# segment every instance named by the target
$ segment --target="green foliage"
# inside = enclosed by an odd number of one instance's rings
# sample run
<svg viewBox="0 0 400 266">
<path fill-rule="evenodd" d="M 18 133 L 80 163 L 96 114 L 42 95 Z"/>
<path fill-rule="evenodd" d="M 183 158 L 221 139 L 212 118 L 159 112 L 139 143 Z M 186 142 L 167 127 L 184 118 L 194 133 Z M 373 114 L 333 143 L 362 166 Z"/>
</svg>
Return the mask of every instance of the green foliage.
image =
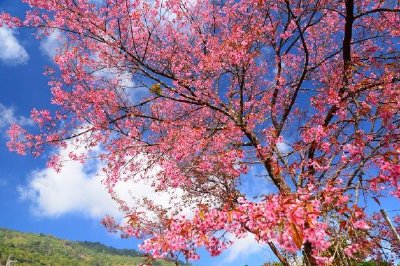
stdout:
<svg viewBox="0 0 400 266">
<path fill-rule="evenodd" d="M 97 242 L 77 242 L 62 240 L 49 235 L 39 234 L 24 233 L 0 228 L 0 265 L 4 265 L 10 255 L 13 261 L 17 261 L 16 265 L 89 265 L 93 266 L 112 265 L 139 265 L 145 262 L 147 258 L 142 254 L 134 250 L 124 249 L 118 249 L 106 246 Z M 153 265 L 162 266 L 175 266 L 174 262 L 163 260 L 153 261 Z"/>
<path fill-rule="evenodd" d="M 363 262 L 356 265 L 359 266 L 389 266 L 394 264 L 390 264 L 392 263 L 381 261 L 383 262 L 367 261 L 365 262 Z"/>
<path fill-rule="evenodd" d="M 161 96 L 162 94 L 162 89 L 160 84 L 158 82 L 157 84 L 153 84 L 150 88 L 150 92 L 157 95 L 157 96 Z"/>
</svg>

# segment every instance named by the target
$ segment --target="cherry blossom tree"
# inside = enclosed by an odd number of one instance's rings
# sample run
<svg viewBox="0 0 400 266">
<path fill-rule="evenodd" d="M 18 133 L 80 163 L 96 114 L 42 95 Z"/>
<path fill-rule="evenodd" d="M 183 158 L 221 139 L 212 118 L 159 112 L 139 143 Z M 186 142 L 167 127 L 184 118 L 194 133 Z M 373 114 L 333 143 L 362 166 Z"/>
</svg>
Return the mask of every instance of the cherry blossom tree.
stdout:
<svg viewBox="0 0 400 266">
<path fill-rule="evenodd" d="M 199 259 L 197 248 L 204 247 L 213 255 L 218 255 L 237 238 L 253 235 L 257 241 L 269 247 L 283 265 L 290 265 L 293 257 L 300 254 L 305 265 L 326 265 L 340 261 L 398 258 L 400 244 L 395 235 L 400 218 L 391 217 L 395 225 L 389 226 L 377 211 L 382 198 L 400 198 L 400 4 L 395 0 L 294 1 L 284 0 L 205 0 L 128 0 L 22 0 L 30 6 L 25 18 L 17 18 L 5 13 L 0 15 L 2 24 L 11 27 L 34 27 L 40 39 L 57 30 L 62 45 L 54 58 L 57 69 L 47 71 L 51 78 L 52 103 L 58 106 L 57 111 L 33 110 L 31 115 L 41 132 L 32 133 L 15 124 L 10 127 L 8 148 L 21 154 L 29 152 L 36 156 L 49 147 L 64 148 L 69 144 L 84 147 L 85 153 L 70 153 L 70 159 L 84 162 L 95 156 L 103 162 L 106 176 L 103 182 L 126 216 L 122 224 L 106 216 L 102 222 L 112 231 L 121 231 L 124 236 L 144 238 L 141 248 L 157 257 L 173 257 L 182 255 L 191 260 Z M 143 198 L 140 209 L 122 198 L 115 186 L 122 182 L 146 180 L 159 192 L 179 191 L 174 204 L 166 205 Z M 252 196 L 240 185 L 251 177 L 257 185 Z M 51 167 L 62 168 L 63 158 L 54 155 L 48 162 Z M 253 175 L 252 169 L 258 169 L 265 174 Z"/>
</svg>

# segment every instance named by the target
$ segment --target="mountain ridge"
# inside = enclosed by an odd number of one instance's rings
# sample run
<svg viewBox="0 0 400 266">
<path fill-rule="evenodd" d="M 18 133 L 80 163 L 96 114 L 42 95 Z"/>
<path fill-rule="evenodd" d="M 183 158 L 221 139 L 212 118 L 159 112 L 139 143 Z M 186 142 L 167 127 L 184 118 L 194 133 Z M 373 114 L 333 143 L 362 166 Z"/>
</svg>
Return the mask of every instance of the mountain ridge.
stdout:
<svg viewBox="0 0 400 266">
<path fill-rule="evenodd" d="M 127 249 L 119 249 L 105 245 L 99 242 L 81 241 L 72 241 L 54 237 L 52 235 L 29 233 L 22 232 L 5 228 L 0 228 L 0 265 L 5 265 L 8 260 L 17 261 L 14 265 L 94 265 L 98 266 L 109 265 L 140 265 L 146 263 L 156 266 L 176 266 L 175 262 L 164 260 L 154 260 L 135 250 Z M 179 261 L 179 265 L 190 266 Z"/>
</svg>

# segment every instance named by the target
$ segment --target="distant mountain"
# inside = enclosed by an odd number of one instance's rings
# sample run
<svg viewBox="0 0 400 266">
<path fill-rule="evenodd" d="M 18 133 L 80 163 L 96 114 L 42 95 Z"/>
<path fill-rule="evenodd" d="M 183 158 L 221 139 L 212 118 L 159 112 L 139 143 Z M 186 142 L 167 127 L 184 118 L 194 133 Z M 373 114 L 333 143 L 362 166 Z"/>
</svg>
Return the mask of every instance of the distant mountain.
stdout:
<svg viewBox="0 0 400 266">
<path fill-rule="evenodd" d="M 109 247 L 97 242 L 81 242 L 69 241 L 56 238 L 50 235 L 26 233 L 0 228 L 0 265 L 5 265 L 8 259 L 16 262 L 11 265 L 60 265 L 64 266 L 83 265 L 99 266 L 112 265 L 128 265 L 133 266 L 140 265 L 150 260 L 142 254 L 134 250 L 120 249 Z M 166 260 L 151 261 L 151 265 L 160 266 L 175 266 L 175 263 Z M 182 265 L 190 265 L 188 264 L 179 264 Z"/>
</svg>

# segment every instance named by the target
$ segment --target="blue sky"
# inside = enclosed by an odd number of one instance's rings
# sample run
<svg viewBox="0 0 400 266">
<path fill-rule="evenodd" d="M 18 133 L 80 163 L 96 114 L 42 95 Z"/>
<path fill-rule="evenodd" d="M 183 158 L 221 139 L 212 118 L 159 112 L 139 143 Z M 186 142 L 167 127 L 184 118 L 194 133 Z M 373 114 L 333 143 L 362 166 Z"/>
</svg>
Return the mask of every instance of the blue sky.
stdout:
<svg viewBox="0 0 400 266">
<path fill-rule="evenodd" d="M 46 158 L 47 154 L 35 159 L 30 156 L 22 156 L 9 152 L 6 147 L 7 137 L 6 132 L 11 122 L 17 122 L 28 128 L 33 128 L 29 115 L 32 108 L 53 108 L 50 104 L 51 95 L 47 84 L 48 80 L 43 74 L 46 66 L 52 65 L 51 55 L 54 55 L 57 44 L 53 36 L 39 41 L 32 35 L 32 31 L 27 29 L 12 30 L 7 28 L 0 28 L 0 82 L 1 86 L 0 103 L 0 207 L 1 211 L 0 220 L 0 227 L 27 232 L 44 233 L 71 240 L 99 241 L 105 244 L 120 248 L 136 248 L 139 241 L 121 239 L 116 235 L 108 234 L 98 221 L 107 213 L 118 215 L 114 204 L 100 183 L 99 178 L 94 171 L 76 163 L 70 163 L 58 174 L 46 168 Z M 241 240 L 228 251 L 218 258 L 211 258 L 201 251 L 202 259 L 194 265 L 260 265 L 264 262 L 273 260 L 273 256 L 267 248 L 259 246 L 250 238 Z M 19 1 L 11 0 L 1 0 L 0 5 L 0 11 L 6 11 L 22 17 L 26 6 Z M 252 188 L 251 180 L 244 185 Z"/>
</svg>

